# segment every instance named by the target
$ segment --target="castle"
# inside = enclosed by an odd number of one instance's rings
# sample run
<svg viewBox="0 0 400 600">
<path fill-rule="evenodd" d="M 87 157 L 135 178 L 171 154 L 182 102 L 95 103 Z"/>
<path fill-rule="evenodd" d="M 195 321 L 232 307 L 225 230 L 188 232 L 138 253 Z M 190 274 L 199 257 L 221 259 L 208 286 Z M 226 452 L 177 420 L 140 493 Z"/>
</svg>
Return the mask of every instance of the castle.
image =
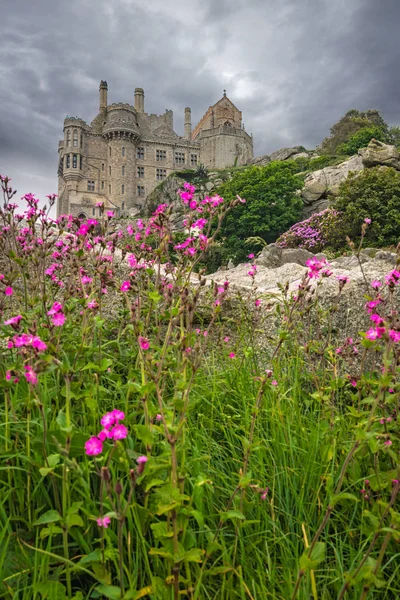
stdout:
<svg viewBox="0 0 400 600">
<path fill-rule="evenodd" d="M 144 111 L 144 92 L 142 88 L 135 88 L 134 105 L 119 103 L 108 104 L 108 86 L 106 81 L 101 81 L 99 90 L 100 94 L 99 112 L 90 125 L 78 117 L 67 117 L 64 121 L 64 139 L 59 142 L 58 191 L 57 215 L 68 213 L 85 218 L 100 215 L 96 203 L 103 201 L 107 209 L 113 209 L 116 215 L 123 216 L 132 213 L 132 209 L 140 210 L 146 198 L 161 181 L 174 171 L 192 169 L 203 163 L 209 170 L 245 164 L 253 157 L 253 138 L 245 132 L 242 122 L 242 114 L 228 98 L 225 91 L 222 98 L 210 107 L 193 130 L 191 123 L 191 108 L 184 108 L 184 137 L 177 135 L 173 128 L 173 112 L 167 109 L 163 115 L 149 114 Z"/>
</svg>

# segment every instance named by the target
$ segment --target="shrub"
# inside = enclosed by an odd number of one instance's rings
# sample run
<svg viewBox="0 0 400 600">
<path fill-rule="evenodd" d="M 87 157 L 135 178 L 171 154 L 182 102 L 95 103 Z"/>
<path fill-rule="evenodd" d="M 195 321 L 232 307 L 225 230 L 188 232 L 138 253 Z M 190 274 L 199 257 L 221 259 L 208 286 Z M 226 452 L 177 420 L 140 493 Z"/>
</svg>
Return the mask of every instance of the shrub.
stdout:
<svg viewBox="0 0 400 600">
<path fill-rule="evenodd" d="M 368 228 L 365 235 L 365 242 L 371 245 L 378 246 L 397 244 L 400 236 L 400 173 L 389 167 L 376 167 L 362 171 L 359 175 L 351 174 L 341 185 L 339 189 L 339 195 L 334 207 L 343 212 L 346 223 L 347 234 L 355 238 L 359 235 L 360 228 L 365 218 L 371 218 L 372 223 Z"/>
<path fill-rule="evenodd" d="M 326 247 L 337 249 L 345 245 L 345 226 L 343 216 L 340 212 L 333 208 L 328 208 L 321 212 L 314 214 L 309 218 L 294 225 L 285 233 L 278 238 L 277 243 L 281 248 L 303 248 L 309 251 L 316 252 L 322 251 Z"/>
<path fill-rule="evenodd" d="M 378 110 L 369 110 L 362 112 L 355 109 L 351 109 L 330 129 L 330 136 L 324 139 L 318 150 L 322 153 L 328 155 L 336 154 L 340 146 L 347 143 L 354 134 L 361 129 L 373 127 L 377 127 L 387 134 L 388 127 Z"/>
<path fill-rule="evenodd" d="M 228 251 L 230 257 L 236 262 L 245 261 L 247 254 L 254 249 L 249 246 L 244 246 L 244 241 L 250 237 L 260 237 L 268 243 L 272 242 L 291 225 L 297 221 L 301 213 L 302 205 L 301 199 L 295 192 L 302 187 L 302 179 L 295 176 L 299 169 L 298 165 L 293 161 L 280 162 L 276 161 L 262 167 L 253 166 L 243 171 L 236 172 L 231 180 L 226 182 L 218 189 L 218 193 L 228 201 L 233 199 L 238 195 L 246 199 L 246 203 L 237 207 L 234 215 L 228 215 L 224 223 L 221 233 L 223 244 Z"/>
<path fill-rule="evenodd" d="M 348 156 L 358 153 L 356 152 L 361 148 L 366 147 L 373 138 L 383 142 L 388 142 L 388 136 L 382 128 L 376 127 L 364 127 L 351 136 L 348 142 L 339 146 L 337 151 Z"/>
</svg>

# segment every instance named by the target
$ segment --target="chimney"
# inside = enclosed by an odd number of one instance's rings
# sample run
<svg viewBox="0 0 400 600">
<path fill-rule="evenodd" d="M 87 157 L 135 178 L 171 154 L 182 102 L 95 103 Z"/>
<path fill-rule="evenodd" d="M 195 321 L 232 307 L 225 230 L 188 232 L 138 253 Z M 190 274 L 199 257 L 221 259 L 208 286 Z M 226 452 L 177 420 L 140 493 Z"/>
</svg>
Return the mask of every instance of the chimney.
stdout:
<svg viewBox="0 0 400 600">
<path fill-rule="evenodd" d="M 184 111 L 184 136 L 187 140 L 191 140 L 191 109 L 187 106 Z"/>
<path fill-rule="evenodd" d="M 100 105 L 99 109 L 100 111 L 104 110 L 107 106 L 108 102 L 107 101 L 108 86 L 106 81 L 101 80 L 99 88 L 100 96 Z"/>
<path fill-rule="evenodd" d="M 143 113 L 144 111 L 144 90 L 141 88 L 135 88 L 134 102 L 134 106 L 137 112 L 139 112 Z"/>
</svg>

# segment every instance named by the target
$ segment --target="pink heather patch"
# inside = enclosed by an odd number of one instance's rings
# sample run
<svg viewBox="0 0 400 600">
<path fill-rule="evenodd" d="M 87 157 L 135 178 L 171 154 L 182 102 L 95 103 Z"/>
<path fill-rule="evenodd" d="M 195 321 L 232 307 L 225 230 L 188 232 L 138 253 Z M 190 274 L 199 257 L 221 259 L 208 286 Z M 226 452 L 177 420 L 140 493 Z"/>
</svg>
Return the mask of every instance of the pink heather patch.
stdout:
<svg viewBox="0 0 400 600">
<path fill-rule="evenodd" d="M 7 296 L 12 296 L 13 294 L 13 288 L 9 286 L 5 288 L 4 293 Z"/>
<path fill-rule="evenodd" d="M 112 436 L 115 440 L 119 440 L 124 439 L 128 436 L 128 431 L 125 425 L 121 424 L 119 424 L 114 427 L 111 431 Z"/>
<path fill-rule="evenodd" d="M 22 316 L 20 315 L 16 315 L 18 316 L 12 317 L 4 322 L 5 325 L 15 325 L 19 323 L 22 319 Z"/>
<path fill-rule="evenodd" d="M 148 461 L 148 457 L 143 455 L 137 458 L 136 461 L 139 465 L 144 464 Z"/>
<path fill-rule="evenodd" d="M 111 522 L 111 521 L 110 517 L 106 516 L 105 516 L 97 519 L 96 521 L 99 527 L 109 528 L 108 527 L 108 526 Z"/>
<path fill-rule="evenodd" d="M 150 346 L 149 340 L 148 339 L 141 336 L 139 338 L 139 344 L 143 351 L 144 350 L 148 350 Z"/>
<path fill-rule="evenodd" d="M 131 285 L 129 281 L 124 281 L 121 286 L 120 289 L 120 291 L 125 292 L 129 290 L 131 286 Z"/>
<path fill-rule="evenodd" d="M 59 327 L 64 325 L 66 318 L 64 314 L 62 313 L 58 313 L 55 315 L 53 315 L 52 320 L 53 325 Z"/>
<path fill-rule="evenodd" d="M 97 455 L 101 453 L 103 448 L 103 446 L 102 442 L 99 438 L 95 437 L 91 437 L 85 444 L 85 450 L 87 455 Z"/>
</svg>

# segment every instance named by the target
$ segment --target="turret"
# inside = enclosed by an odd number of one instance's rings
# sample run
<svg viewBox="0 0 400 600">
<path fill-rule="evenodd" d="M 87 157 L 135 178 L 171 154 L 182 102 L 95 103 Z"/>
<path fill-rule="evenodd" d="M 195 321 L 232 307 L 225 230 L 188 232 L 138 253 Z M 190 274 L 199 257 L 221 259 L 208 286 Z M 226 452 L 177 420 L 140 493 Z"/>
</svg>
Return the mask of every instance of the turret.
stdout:
<svg viewBox="0 0 400 600">
<path fill-rule="evenodd" d="M 191 109 L 188 107 L 186 107 L 184 113 L 184 137 L 188 140 L 192 139 L 191 138 Z"/>
<path fill-rule="evenodd" d="M 104 110 L 107 106 L 108 103 L 107 98 L 108 89 L 108 85 L 106 81 L 101 80 L 99 88 L 100 96 L 100 104 L 99 109 L 100 111 Z"/>
<path fill-rule="evenodd" d="M 141 88 L 135 88 L 134 102 L 134 106 L 137 112 L 143 113 L 144 111 L 144 90 Z"/>
</svg>

